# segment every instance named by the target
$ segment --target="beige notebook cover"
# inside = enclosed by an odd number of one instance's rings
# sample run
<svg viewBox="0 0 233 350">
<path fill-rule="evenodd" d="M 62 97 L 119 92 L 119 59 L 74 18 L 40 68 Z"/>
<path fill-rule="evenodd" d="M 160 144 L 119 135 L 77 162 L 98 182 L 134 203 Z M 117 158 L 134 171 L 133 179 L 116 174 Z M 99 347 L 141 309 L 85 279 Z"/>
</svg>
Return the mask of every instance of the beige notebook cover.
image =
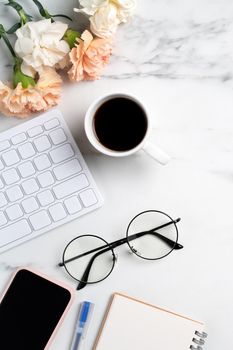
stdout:
<svg viewBox="0 0 233 350">
<path fill-rule="evenodd" d="M 94 346 L 92 350 L 174 350 L 203 349 L 205 341 L 206 334 L 202 333 L 204 330 L 204 324 L 200 322 L 191 319 L 135 299 L 119 293 L 115 293 L 112 298 L 99 333 Z"/>
</svg>

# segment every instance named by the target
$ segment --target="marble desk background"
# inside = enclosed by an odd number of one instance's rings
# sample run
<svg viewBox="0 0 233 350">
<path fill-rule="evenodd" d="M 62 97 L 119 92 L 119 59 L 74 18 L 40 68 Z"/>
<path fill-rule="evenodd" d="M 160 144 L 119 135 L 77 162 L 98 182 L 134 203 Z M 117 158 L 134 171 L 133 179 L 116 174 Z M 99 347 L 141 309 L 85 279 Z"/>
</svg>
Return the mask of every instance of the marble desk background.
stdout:
<svg viewBox="0 0 233 350">
<path fill-rule="evenodd" d="M 233 192 L 233 3 L 229 0 L 138 0 L 139 4 L 133 21 L 119 30 L 113 57 L 101 80 L 65 86 L 62 101 L 59 107 L 63 113 L 105 198 L 105 204 L 101 209 L 5 253 L 0 256 L 0 292 L 13 270 L 19 266 L 31 266 L 75 286 L 74 282 L 61 270 L 56 267 L 66 243 L 75 236 L 86 232 L 101 234 L 109 241 L 123 236 L 128 222 L 139 211 L 152 208 L 163 210 L 175 217 L 180 215 L 180 241 L 185 248 L 158 262 L 148 263 L 129 255 L 125 246 L 119 249 L 119 263 L 112 275 L 106 281 L 77 292 L 76 300 L 50 350 L 68 350 L 79 303 L 84 299 L 93 301 L 96 305 L 92 324 L 84 349 L 90 350 L 111 293 L 115 291 L 120 291 L 206 322 L 209 335 L 207 350 L 233 350 L 232 330 L 233 320 L 233 281 L 232 277 L 233 249 L 233 225 L 232 220 Z M 83 132 L 83 119 L 86 110 L 93 99 L 106 92 L 122 91 L 135 94 L 144 101 L 151 114 L 153 127 L 151 138 L 171 154 L 173 160 L 164 168 L 142 153 L 127 159 L 114 159 L 96 154 L 87 142 Z M 57 9 L 68 14 L 75 1 L 49 0 L 46 5 L 53 13 Z M 8 55 L 1 44 L 0 53 L 0 79 L 10 79 Z M 23 121 L 0 117 L 0 130 L 4 130 Z M 10 10 L 0 5 L 0 22 L 9 23 Z"/>
</svg>

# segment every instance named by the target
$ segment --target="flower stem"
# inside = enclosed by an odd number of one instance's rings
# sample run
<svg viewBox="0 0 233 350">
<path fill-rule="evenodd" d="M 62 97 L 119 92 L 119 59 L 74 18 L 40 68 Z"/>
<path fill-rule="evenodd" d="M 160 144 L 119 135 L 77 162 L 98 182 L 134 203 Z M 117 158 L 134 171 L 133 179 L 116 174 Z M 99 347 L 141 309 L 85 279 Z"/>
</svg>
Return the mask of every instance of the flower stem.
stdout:
<svg viewBox="0 0 233 350">
<path fill-rule="evenodd" d="M 73 20 L 69 17 L 69 16 L 61 14 L 51 15 L 48 11 L 48 10 L 44 8 L 42 4 L 37 0 L 32 0 L 37 7 L 41 16 L 47 19 L 51 19 L 52 22 L 54 22 L 53 16 L 54 17 L 63 17 L 71 21 Z"/>
<path fill-rule="evenodd" d="M 22 6 L 20 4 L 13 0 L 8 0 L 8 3 L 4 5 L 9 6 L 16 10 L 16 11 L 20 17 L 20 21 L 21 25 L 22 26 L 27 23 L 27 22 L 32 21 L 32 16 L 28 15 L 24 10 Z"/>
<path fill-rule="evenodd" d="M 2 24 L 0 24 L 0 40 L 1 38 L 3 39 L 11 54 L 14 60 L 17 58 L 15 57 L 17 57 L 15 52 L 6 34 L 6 32 Z"/>
<path fill-rule="evenodd" d="M 20 83 L 21 83 L 23 88 L 27 88 L 29 86 L 35 86 L 36 84 L 35 80 L 32 78 L 22 73 L 21 67 L 22 63 L 23 62 L 21 58 L 17 56 L 6 34 L 5 28 L 4 28 L 2 24 L 0 24 L 0 39 L 3 39 L 12 56 L 14 61 L 14 66 L 13 81 L 14 89 Z"/>
</svg>

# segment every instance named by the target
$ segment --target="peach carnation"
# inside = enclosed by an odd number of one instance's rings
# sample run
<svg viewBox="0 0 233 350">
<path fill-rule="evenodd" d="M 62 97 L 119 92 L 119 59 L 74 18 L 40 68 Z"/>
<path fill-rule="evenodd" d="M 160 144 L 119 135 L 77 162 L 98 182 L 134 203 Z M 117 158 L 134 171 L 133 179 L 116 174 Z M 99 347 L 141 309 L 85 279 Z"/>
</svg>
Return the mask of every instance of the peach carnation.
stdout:
<svg viewBox="0 0 233 350">
<path fill-rule="evenodd" d="M 92 80 L 98 79 L 104 67 L 108 64 L 110 56 L 112 52 L 112 40 L 108 39 L 103 39 L 97 38 L 93 39 L 93 37 L 89 31 L 85 30 L 82 35 L 81 39 L 77 38 L 77 43 L 75 47 L 70 51 L 69 55 L 72 66 L 68 72 L 69 77 L 71 81 Z"/>
<path fill-rule="evenodd" d="M 7 116 L 15 116 L 21 118 L 28 117 L 31 113 L 44 111 L 54 106 L 59 102 L 61 91 L 61 85 L 62 81 L 60 77 L 53 68 L 48 67 L 44 67 L 39 74 L 39 79 L 35 87 L 30 86 L 26 88 L 23 88 L 21 83 L 18 84 L 14 90 L 11 87 L 4 84 L 0 81 L 0 112 Z"/>
</svg>

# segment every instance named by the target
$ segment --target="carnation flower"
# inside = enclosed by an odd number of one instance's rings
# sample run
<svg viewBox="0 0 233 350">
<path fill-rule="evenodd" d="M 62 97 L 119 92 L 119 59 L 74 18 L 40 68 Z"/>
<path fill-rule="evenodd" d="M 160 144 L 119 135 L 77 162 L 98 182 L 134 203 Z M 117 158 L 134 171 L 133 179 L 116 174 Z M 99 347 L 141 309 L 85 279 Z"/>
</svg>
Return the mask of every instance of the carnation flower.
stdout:
<svg viewBox="0 0 233 350">
<path fill-rule="evenodd" d="M 101 38 L 108 38 L 112 37 L 115 33 L 120 22 L 118 17 L 117 14 L 117 10 L 116 6 L 112 4 L 108 4 L 107 6 L 103 7 L 100 8 L 94 15 L 90 17 L 90 28 L 93 33 L 97 36 Z"/>
<path fill-rule="evenodd" d="M 52 23 L 51 19 L 44 19 L 36 22 L 28 22 L 16 31 L 16 34 L 18 38 L 15 44 L 15 51 L 19 57 L 23 59 L 22 72 L 25 74 L 32 76 L 43 66 L 53 67 L 57 63 L 64 58 L 64 57 L 70 50 L 68 43 L 62 39 L 68 27 L 67 24 L 57 21 Z"/>
<path fill-rule="evenodd" d="M 108 5 L 109 1 L 110 0 L 79 0 L 79 2 L 82 7 L 82 9 L 74 9 L 89 15 L 94 15 L 97 10 L 101 7 Z"/>
<path fill-rule="evenodd" d="M 3 84 L 0 80 L 0 112 L 7 116 L 15 116 L 21 118 L 27 117 L 29 115 L 33 112 L 40 112 L 45 111 L 50 108 L 54 106 L 59 102 L 61 91 L 61 85 L 62 81 L 60 77 L 53 68 L 49 67 L 44 67 L 39 74 L 39 80 L 35 86 L 30 85 L 24 89 L 21 82 L 14 88 L 10 86 Z"/>
<path fill-rule="evenodd" d="M 0 112 L 7 116 L 14 116 L 22 118 L 27 116 L 34 112 L 45 111 L 58 103 L 60 97 L 62 80 L 56 71 L 50 67 L 44 66 L 39 69 L 38 74 L 37 81 L 31 77 L 26 75 L 22 71 L 22 60 L 15 52 L 7 36 L 5 29 L 1 23 L 0 26 L 0 39 L 3 39 L 12 56 L 14 63 L 13 78 L 12 84 L 6 85 L 0 81 Z"/>
<path fill-rule="evenodd" d="M 126 23 L 131 17 L 132 16 L 137 4 L 136 0 L 111 0 L 117 7 L 118 19 L 119 17 L 120 23 Z"/>
<path fill-rule="evenodd" d="M 110 56 L 112 52 L 112 41 L 108 39 L 103 39 L 97 38 L 93 39 L 93 37 L 90 32 L 87 30 L 82 34 L 81 39 L 77 38 L 77 45 L 71 51 L 69 55 L 72 66 L 68 72 L 70 80 L 74 81 L 89 80 L 93 80 L 98 79 L 103 69 L 109 61 Z"/>
<path fill-rule="evenodd" d="M 81 12 L 91 16 L 90 18 L 91 28 L 92 32 L 96 35 L 102 38 L 108 38 L 116 32 L 118 24 L 127 22 L 132 15 L 134 10 L 136 6 L 136 0 L 80 0 L 81 9 L 74 8 L 74 12 Z"/>
</svg>

